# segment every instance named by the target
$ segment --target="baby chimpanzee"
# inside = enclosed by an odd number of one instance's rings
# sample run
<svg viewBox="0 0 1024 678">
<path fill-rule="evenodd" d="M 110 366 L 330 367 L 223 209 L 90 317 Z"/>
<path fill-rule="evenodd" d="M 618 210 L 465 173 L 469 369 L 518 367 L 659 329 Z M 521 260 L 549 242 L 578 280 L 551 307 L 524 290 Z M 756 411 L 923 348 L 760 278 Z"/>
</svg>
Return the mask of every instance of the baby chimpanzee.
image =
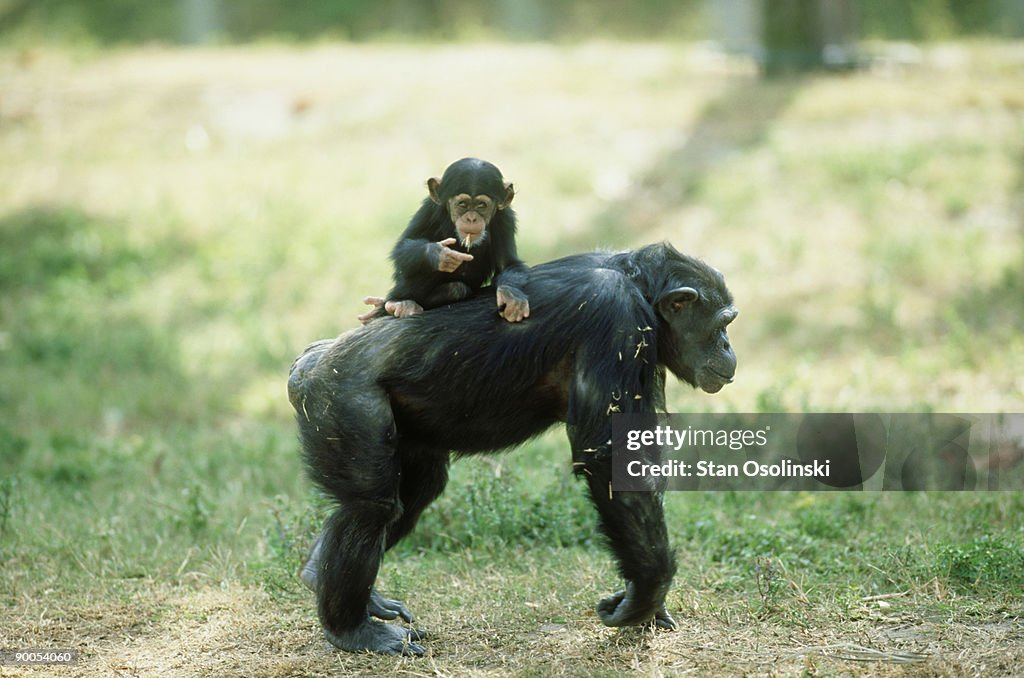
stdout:
<svg viewBox="0 0 1024 678">
<path fill-rule="evenodd" d="M 427 181 L 429 195 L 415 214 L 391 253 L 394 264 L 394 287 L 386 298 L 368 296 L 364 301 L 376 308 L 358 318 L 364 323 L 374 318 L 390 314 L 401 318 L 467 298 L 493 277 L 499 313 L 509 322 L 517 322 L 529 317 L 529 304 L 523 288 L 528 277 L 528 268 L 517 256 L 515 240 L 516 225 L 514 211 L 509 207 L 514 195 L 513 184 L 504 182 L 501 172 L 494 164 L 475 158 L 464 158 L 451 164 L 440 179 L 434 177 Z"/>
</svg>

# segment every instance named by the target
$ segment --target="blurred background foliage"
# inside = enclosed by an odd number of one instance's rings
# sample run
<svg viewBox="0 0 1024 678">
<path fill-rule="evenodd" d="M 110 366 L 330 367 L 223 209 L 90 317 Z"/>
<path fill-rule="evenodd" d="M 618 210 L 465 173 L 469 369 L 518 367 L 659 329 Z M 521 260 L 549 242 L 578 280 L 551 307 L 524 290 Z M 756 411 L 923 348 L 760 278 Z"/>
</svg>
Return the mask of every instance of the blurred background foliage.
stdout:
<svg viewBox="0 0 1024 678">
<path fill-rule="evenodd" d="M 161 2 L 138 0 L 0 0 L 0 32 L 21 32 L 54 40 L 75 40 L 109 44 L 218 42 L 233 43 L 270 39 L 302 41 L 320 39 L 370 40 L 381 39 L 477 39 L 568 40 L 598 37 L 633 39 L 701 38 L 709 32 L 709 5 L 725 6 L 730 11 L 802 12 L 815 5 L 845 5 L 852 9 L 860 36 L 870 39 L 926 41 L 963 36 L 1020 37 L 1024 32 L 1024 5 L 1016 0 L 867 0 L 813 0 L 635 0 L 624 12 L 622 3 L 614 0 L 313 0 L 291 4 L 276 0 L 180 0 Z"/>
</svg>

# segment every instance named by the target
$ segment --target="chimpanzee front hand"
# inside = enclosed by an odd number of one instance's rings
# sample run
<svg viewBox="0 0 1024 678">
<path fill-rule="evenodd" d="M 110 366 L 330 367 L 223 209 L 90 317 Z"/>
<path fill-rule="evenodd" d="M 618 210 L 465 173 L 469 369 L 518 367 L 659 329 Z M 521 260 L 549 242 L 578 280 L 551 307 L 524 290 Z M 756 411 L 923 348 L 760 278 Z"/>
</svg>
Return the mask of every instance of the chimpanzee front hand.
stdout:
<svg viewBox="0 0 1024 678">
<path fill-rule="evenodd" d="M 658 627 L 668 629 L 675 629 L 677 625 L 667 610 L 663 602 L 668 586 L 663 586 L 664 590 L 659 590 L 652 596 L 638 596 L 635 584 L 629 580 L 625 589 L 601 600 L 597 606 L 597 612 L 602 621 L 606 626 L 613 627 L 636 625 L 652 622 Z M 650 602 L 652 598 L 660 598 L 661 602 L 654 605 Z"/>
<path fill-rule="evenodd" d="M 510 322 L 519 322 L 529 317 L 530 313 L 528 297 L 518 289 L 509 286 L 499 285 L 496 292 L 496 297 L 499 314 L 506 320 Z"/>
<path fill-rule="evenodd" d="M 444 272 L 453 272 L 464 262 L 468 262 L 474 259 L 473 255 L 460 252 L 449 247 L 457 242 L 456 238 L 447 238 L 439 242 L 428 245 L 431 248 L 438 248 L 436 252 L 432 253 L 437 257 L 437 270 Z"/>
<path fill-rule="evenodd" d="M 411 623 L 415 621 L 414 617 L 404 604 L 399 601 L 385 598 L 373 588 L 367 608 L 367 612 L 374 617 L 384 620 L 392 620 L 400 617 L 406 622 Z M 421 634 L 426 634 L 420 631 Z"/>
</svg>

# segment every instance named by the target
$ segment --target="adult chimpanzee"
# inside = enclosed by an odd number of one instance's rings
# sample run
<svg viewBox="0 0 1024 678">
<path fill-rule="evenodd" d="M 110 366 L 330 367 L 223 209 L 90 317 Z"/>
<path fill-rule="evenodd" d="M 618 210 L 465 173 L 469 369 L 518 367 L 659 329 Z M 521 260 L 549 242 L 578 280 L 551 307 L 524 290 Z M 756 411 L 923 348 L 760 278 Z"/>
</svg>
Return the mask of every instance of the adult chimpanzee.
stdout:
<svg viewBox="0 0 1024 678">
<path fill-rule="evenodd" d="M 428 196 L 414 215 L 392 252 L 395 285 L 386 298 L 368 297 L 363 301 L 376 307 L 359 318 L 363 322 L 387 314 L 404 317 L 467 298 L 494 275 L 498 310 L 507 321 L 517 322 L 529 316 L 529 303 L 523 289 L 528 277 L 528 268 L 518 259 L 515 241 L 516 224 L 514 212 L 509 206 L 514 196 L 513 184 L 505 182 L 499 169 L 491 163 L 474 158 L 465 158 L 451 164 L 440 179 L 435 177 L 428 180 Z"/>
<path fill-rule="evenodd" d="M 402 320 L 380 320 L 309 347 L 291 367 L 289 390 L 311 479 L 337 502 L 303 575 L 317 593 L 319 617 L 328 640 L 340 649 L 422 655 L 421 632 L 370 619 L 413 619 L 402 603 L 385 599 L 373 587 L 383 553 L 411 531 L 425 507 L 444 490 L 451 451 L 461 456 L 513 447 L 561 421 L 566 422 L 576 474 L 587 481 L 601 528 L 617 561 L 626 587 L 598 604 L 597 613 L 608 627 L 652 623 L 671 629 L 675 624 L 663 605 L 676 568 L 669 545 L 659 492 L 611 492 L 611 412 L 648 412 L 663 408 L 665 368 L 691 385 L 713 394 L 732 380 L 737 362 L 725 328 L 737 315 L 721 274 L 700 261 L 681 254 L 666 243 L 628 252 L 583 254 L 533 267 L 526 288 L 533 312 L 530 323 L 501 323 L 493 314 L 494 293 L 484 292 L 464 302 Z"/>
</svg>

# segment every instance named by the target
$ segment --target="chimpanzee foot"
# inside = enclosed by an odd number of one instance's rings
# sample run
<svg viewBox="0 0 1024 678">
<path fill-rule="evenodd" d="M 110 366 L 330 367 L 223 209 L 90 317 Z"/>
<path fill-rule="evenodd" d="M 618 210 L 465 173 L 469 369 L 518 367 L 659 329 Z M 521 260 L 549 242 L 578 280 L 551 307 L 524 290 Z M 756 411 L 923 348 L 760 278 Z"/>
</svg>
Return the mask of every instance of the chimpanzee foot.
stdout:
<svg viewBox="0 0 1024 678">
<path fill-rule="evenodd" d="M 421 631 L 406 629 L 400 626 L 386 624 L 372 620 L 367 617 L 356 628 L 342 632 L 334 632 L 324 628 L 325 635 L 330 643 L 340 649 L 353 652 L 368 651 L 393 655 L 422 656 L 425 652 L 425 648 L 414 641 L 422 640 L 425 634 Z"/>
<path fill-rule="evenodd" d="M 657 627 L 669 630 L 675 630 L 678 626 L 677 622 L 674 619 L 669 613 L 663 604 L 661 608 L 655 615 L 654 623 Z"/>
<path fill-rule="evenodd" d="M 642 596 L 647 600 L 640 600 L 637 594 L 635 585 L 630 581 L 623 590 L 601 600 L 597 606 L 597 612 L 602 621 L 606 626 L 617 627 L 651 623 L 657 627 L 667 629 L 677 629 L 677 624 L 668 612 L 663 602 L 669 585 L 663 586 L 664 590 L 655 592 L 652 596 Z M 652 599 L 663 601 L 655 605 L 650 604 Z"/>
<path fill-rule="evenodd" d="M 386 312 L 398 318 L 408 317 L 423 313 L 423 307 L 413 300 L 407 300 L 393 301 L 394 300 L 385 302 L 384 308 Z"/>
</svg>

